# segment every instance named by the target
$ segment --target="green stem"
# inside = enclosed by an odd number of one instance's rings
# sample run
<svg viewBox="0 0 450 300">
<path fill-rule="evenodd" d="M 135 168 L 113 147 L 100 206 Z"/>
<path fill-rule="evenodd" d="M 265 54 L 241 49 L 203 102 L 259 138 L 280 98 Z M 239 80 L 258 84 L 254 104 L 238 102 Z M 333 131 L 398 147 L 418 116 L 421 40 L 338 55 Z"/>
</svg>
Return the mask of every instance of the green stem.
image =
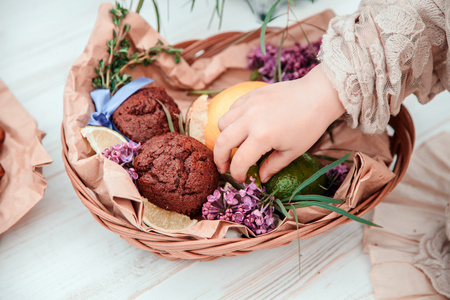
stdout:
<svg viewBox="0 0 450 300">
<path fill-rule="evenodd" d="M 160 22 L 159 11 L 158 6 L 156 2 L 156 0 L 152 0 L 152 1 L 155 11 L 157 23 L 157 32 L 160 32 Z"/>
<path fill-rule="evenodd" d="M 144 2 L 144 0 L 139 0 L 136 10 L 136 14 L 137 13 L 139 14 Z"/>
</svg>

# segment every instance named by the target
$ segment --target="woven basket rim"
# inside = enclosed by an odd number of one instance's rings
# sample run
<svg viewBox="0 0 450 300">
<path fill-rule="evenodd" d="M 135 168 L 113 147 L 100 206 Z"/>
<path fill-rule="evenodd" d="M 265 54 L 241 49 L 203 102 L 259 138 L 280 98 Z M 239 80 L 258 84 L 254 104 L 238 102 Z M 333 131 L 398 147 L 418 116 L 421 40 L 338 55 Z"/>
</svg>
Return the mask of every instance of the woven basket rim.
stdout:
<svg viewBox="0 0 450 300">
<path fill-rule="evenodd" d="M 297 230 L 276 231 L 271 233 L 250 238 L 235 238 L 231 239 L 225 238 L 202 240 L 180 237 L 169 237 L 164 234 L 163 238 L 160 233 L 142 231 L 121 219 L 111 215 L 104 208 L 100 207 L 94 196 L 82 181 L 72 168 L 68 160 L 68 147 L 65 140 L 64 130 L 62 126 L 61 133 L 61 139 L 63 147 L 62 156 L 66 171 L 77 195 L 83 204 L 100 224 L 111 231 L 118 234 L 129 243 L 139 248 L 152 252 L 156 255 L 169 260 L 187 259 L 196 260 L 212 260 L 224 256 L 235 256 L 245 254 L 256 250 L 279 247 L 287 244 L 298 238 L 304 239 L 316 236 L 340 225 L 350 222 L 351 220 L 343 216 L 339 216 L 333 219 L 313 223 Z M 375 194 L 359 203 L 357 207 L 348 211 L 360 217 L 364 215 L 381 202 L 395 187 L 401 180 L 406 171 L 413 150 L 414 140 L 414 128 L 412 120 L 406 108 L 402 106 L 399 114 L 391 119 L 390 124 L 395 130 L 392 140 L 391 148 L 392 154 L 397 156 L 392 169 L 396 177 Z M 133 234 L 128 234 L 131 229 Z"/>
<path fill-rule="evenodd" d="M 225 256 L 236 256 L 245 254 L 256 250 L 279 247 L 287 244 L 299 238 L 304 239 L 316 236 L 352 220 L 342 216 L 309 224 L 297 230 L 276 231 L 250 238 L 223 238 L 197 239 L 184 236 L 169 236 L 153 231 L 148 232 L 140 230 L 129 223 L 110 214 L 95 197 L 75 172 L 68 159 L 68 147 L 65 137 L 63 125 L 61 131 L 62 157 L 67 174 L 77 195 L 83 204 L 90 212 L 96 221 L 109 230 L 118 234 L 125 240 L 135 247 L 149 251 L 158 256 L 168 260 L 176 260 L 183 259 L 209 261 Z M 370 197 L 361 201 L 358 205 L 348 212 L 360 217 L 364 215 L 381 202 L 395 187 L 402 179 L 407 169 L 414 146 L 415 134 L 413 122 L 407 109 L 402 105 L 399 113 L 391 118 L 389 124 L 395 130 L 391 140 L 391 154 L 395 157 L 392 169 L 396 176 L 381 189 Z M 211 56 L 223 50 L 227 44 L 246 41 L 242 37 L 249 33 L 237 32 L 225 32 L 203 40 L 193 40 L 180 43 L 174 47 L 183 46 L 184 50 L 182 55 L 189 63 L 206 56 Z M 277 32 L 280 28 L 268 28 L 269 33 Z M 196 56 L 200 51 L 204 52 L 200 56 Z M 217 39 L 226 42 L 217 43 Z"/>
</svg>

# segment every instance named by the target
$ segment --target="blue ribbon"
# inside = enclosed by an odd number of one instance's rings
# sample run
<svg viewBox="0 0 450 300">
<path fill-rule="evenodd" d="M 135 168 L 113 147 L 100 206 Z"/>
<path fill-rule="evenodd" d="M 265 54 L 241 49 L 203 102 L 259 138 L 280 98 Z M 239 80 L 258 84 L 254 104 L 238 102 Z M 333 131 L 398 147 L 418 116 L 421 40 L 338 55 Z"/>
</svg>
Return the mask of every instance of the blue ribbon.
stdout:
<svg viewBox="0 0 450 300">
<path fill-rule="evenodd" d="M 111 97 L 109 89 L 97 89 L 90 92 L 91 97 L 94 102 L 96 108 L 96 112 L 92 113 L 89 121 L 87 125 L 100 126 L 104 126 L 119 132 L 113 123 L 111 117 L 114 111 L 128 98 L 138 90 L 148 84 L 153 83 L 153 80 L 145 77 L 141 77 L 125 85 L 121 88 Z"/>
</svg>

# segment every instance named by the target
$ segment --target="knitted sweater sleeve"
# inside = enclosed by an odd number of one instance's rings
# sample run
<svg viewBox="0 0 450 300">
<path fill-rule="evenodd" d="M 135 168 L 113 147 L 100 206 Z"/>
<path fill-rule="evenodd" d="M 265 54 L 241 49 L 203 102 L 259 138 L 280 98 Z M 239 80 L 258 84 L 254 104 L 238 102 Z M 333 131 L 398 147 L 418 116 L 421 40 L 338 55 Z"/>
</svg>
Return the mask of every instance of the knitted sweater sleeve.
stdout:
<svg viewBox="0 0 450 300">
<path fill-rule="evenodd" d="M 450 53 L 449 49 L 450 31 L 450 1 L 446 0 L 362 0 L 357 12 L 351 15 L 334 17 L 330 22 L 327 32 L 323 38 L 320 56 L 323 68 L 333 83 L 346 110 L 345 117 L 351 127 L 358 128 L 366 133 L 378 133 L 384 131 L 391 115 L 396 115 L 404 98 L 411 94 L 415 94 L 421 103 L 426 103 L 443 90 L 450 89 Z"/>
</svg>

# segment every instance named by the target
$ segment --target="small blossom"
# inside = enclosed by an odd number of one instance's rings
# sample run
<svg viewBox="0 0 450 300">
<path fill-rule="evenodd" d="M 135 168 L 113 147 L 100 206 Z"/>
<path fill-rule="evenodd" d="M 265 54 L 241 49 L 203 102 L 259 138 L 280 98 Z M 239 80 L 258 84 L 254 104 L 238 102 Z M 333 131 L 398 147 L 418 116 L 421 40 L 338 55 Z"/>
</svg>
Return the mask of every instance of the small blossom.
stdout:
<svg viewBox="0 0 450 300">
<path fill-rule="evenodd" d="M 329 170 L 326 174 L 336 185 L 341 185 L 347 176 L 350 169 L 348 166 L 342 163 Z"/>
<path fill-rule="evenodd" d="M 275 218 L 272 214 L 274 210 L 273 206 L 268 204 L 262 207 L 262 197 L 264 199 L 265 191 L 258 188 L 254 182 L 255 178 L 250 178 L 251 182 L 248 184 L 244 184 L 244 189 L 237 190 L 228 186 L 214 191 L 212 195 L 207 196 L 207 202 L 203 204 L 202 211 L 202 217 L 206 220 L 224 220 L 246 225 L 252 231 L 256 234 L 260 234 L 269 232 L 275 229 Z"/>
<path fill-rule="evenodd" d="M 314 67 L 318 64 L 315 54 L 319 52 L 321 44 L 321 40 L 319 40 L 310 44 L 308 44 L 303 47 L 297 42 L 292 48 L 284 48 L 281 50 L 280 63 L 282 81 L 294 80 L 304 76 Z M 266 55 L 263 54 L 260 46 L 255 46 L 249 53 L 247 57 L 248 61 L 247 69 L 256 70 L 261 77 L 262 80 L 271 83 L 279 81 L 277 69 L 277 59 L 279 48 L 276 46 L 270 44 L 266 44 Z"/>
<path fill-rule="evenodd" d="M 134 141 L 131 141 L 120 144 L 111 146 L 103 151 L 102 154 L 104 156 L 108 159 L 122 166 L 128 173 L 132 179 L 135 183 L 138 178 L 138 174 L 136 172 L 134 168 L 134 159 L 136 155 L 138 155 L 141 144 L 133 142 Z"/>
<path fill-rule="evenodd" d="M 333 168 L 327 172 L 326 171 L 326 176 L 328 177 L 330 184 L 330 186 L 327 192 L 328 196 L 333 196 L 338 189 L 344 181 L 347 176 L 350 169 L 350 167 L 342 163 Z"/>
</svg>

